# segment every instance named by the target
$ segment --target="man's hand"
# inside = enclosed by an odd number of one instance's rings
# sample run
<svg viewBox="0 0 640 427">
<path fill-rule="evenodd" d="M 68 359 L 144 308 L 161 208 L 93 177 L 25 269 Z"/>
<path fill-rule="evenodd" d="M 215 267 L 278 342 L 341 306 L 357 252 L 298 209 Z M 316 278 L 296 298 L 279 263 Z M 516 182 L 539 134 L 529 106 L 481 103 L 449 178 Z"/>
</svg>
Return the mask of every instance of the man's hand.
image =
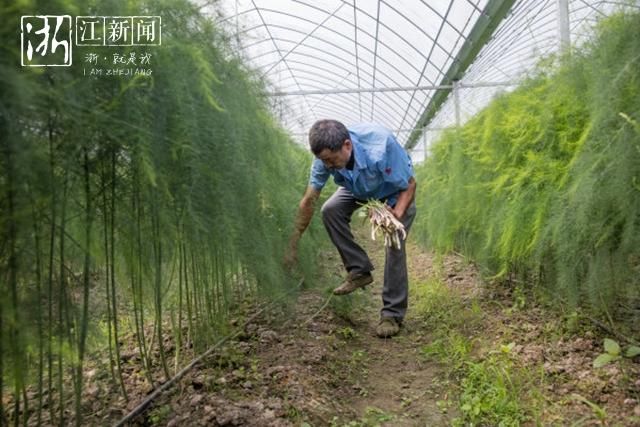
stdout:
<svg viewBox="0 0 640 427">
<path fill-rule="evenodd" d="M 386 209 L 393 214 L 396 219 L 401 220 L 405 213 L 405 210 L 401 211 L 398 209 L 397 208 L 397 204 L 396 207 L 392 207 L 388 205 L 385 204 Z"/>
<path fill-rule="evenodd" d="M 413 201 L 416 188 L 416 181 L 412 176 L 409 180 L 409 185 L 406 190 L 402 191 L 398 194 L 398 198 L 396 204 L 394 208 L 390 209 L 394 216 L 400 221 L 404 215 L 406 211 Z"/>
<path fill-rule="evenodd" d="M 396 217 L 396 219 L 400 220 L 404 217 L 405 211 L 400 211 L 399 209 L 395 208 L 390 208 L 391 213 Z"/>
<path fill-rule="evenodd" d="M 297 248 L 298 242 L 309 224 L 313 215 L 315 203 L 320 194 L 320 191 L 314 189 L 313 187 L 309 186 L 300 202 L 293 231 L 289 241 L 289 246 L 284 258 L 284 264 L 287 269 L 291 271 L 296 266 L 298 261 L 297 256 Z"/>
<path fill-rule="evenodd" d="M 285 267 L 288 271 L 292 271 L 296 267 L 298 263 L 297 248 L 297 243 L 298 239 L 292 237 L 288 248 L 284 256 L 283 262 Z"/>
</svg>

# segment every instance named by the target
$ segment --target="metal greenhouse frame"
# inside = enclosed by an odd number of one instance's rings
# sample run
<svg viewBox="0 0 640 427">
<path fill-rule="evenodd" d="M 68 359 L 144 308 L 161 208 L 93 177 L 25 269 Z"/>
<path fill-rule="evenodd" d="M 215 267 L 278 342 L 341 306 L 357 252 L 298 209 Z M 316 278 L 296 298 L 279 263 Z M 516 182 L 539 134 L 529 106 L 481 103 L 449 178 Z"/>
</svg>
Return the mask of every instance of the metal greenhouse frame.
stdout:
<svg viewBox="0 0 640 427">
<path fill-rule="evenodd" d="M 323 117 L 335 118 L 348 124 L 363 121 L 377 121 L 394 130 L 399 139 L 418 161 L 423 158 L 433 137 L 443 128 L 462 123 L 481 108 L 497 93 L 514 87 L 540 59 L 582 42 L 594 22 L 620 8 L 639 8 L 638 1 L 568 0 L 444 0 L 433 2 L 422 0 L 277 0 L 227 0 L 222 2 L 224 16 L 217 16 L 217 23 L 234 35 L 240 55 L 246 59 L 270 85 L 273 111 L 294 137 L 303 144 L 307 130 L 314 121 Z M 202 11 L 207 11 L 208 3 L 202 3 Z"/>
</svg>

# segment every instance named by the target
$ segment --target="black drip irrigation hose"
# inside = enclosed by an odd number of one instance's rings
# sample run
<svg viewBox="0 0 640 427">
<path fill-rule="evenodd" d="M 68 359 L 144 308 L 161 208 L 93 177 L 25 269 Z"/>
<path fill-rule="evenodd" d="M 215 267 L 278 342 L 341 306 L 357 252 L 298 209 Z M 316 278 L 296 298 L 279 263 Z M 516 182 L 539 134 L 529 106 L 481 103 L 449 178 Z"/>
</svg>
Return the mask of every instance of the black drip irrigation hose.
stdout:
<svg viewBox="0 0 640 427">
<path fill-rule="evenodd" d="M 127 415 L 120 420 L 115 426 L 118 427 L 124 426 L 142 413 L 160 394 L 168 389 L 205 358 L 211 354 L 224 343 L 236 337 L 242 333 L 246 327 L 250 323 L 266 310 L 295 291 L 299 290 L 304 282 L 304 279 L 301 279 L 297 286 L 291 290 L 285 293 L 280 297 L 273 300 L 246 320 L 242 325 L 238 326 L 234 332 L 224 337 L 202 354 L 193 360 L 176 374 L 176 375 L 156 389 L 135 408 Z"/>
</svg>

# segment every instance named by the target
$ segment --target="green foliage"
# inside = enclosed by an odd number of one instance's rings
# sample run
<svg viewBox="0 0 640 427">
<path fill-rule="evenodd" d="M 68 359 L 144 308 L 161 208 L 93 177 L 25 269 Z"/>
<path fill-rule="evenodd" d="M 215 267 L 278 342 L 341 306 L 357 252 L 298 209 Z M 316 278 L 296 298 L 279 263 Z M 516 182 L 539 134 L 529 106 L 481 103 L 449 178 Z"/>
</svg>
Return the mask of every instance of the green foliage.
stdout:
<svg viewBox="0 0 640 427">
<path fill-rule="evenodd" d="M 455 421 L 461 425 L 484 425 L 507 426 L 518 426 L 527 420 L 526 406 L 522 405 L 521 398 L 524 393 L 520 390 L 522 386 L 506 351 L 499 352 L 478 363 L 469 362 L 466 371 L 466 375 L 461 384 L 462 390 L 460 398 L 460 407 L 462 414 L 462 418 Z"/>
<path fill-rule="evenodd" d="M 606 411 L 603 408 L 580 395 L 574 393 L 571 397 L 576 400 L 588 406 L 592 412 L 598 419 L 603 425 L 606 425 L 606 421 L 607 415 Z"/>
<path fill-rule="evenodd" d="M 430 360 L 435 360 L 443 364 L 448 370 L 450 375 L 459 383 L 458 406 L 461 416 L 453 421 L 454 425 L 478 425 L 517 426 L 529 419 L 534 407 L 530 401 L 530 396 L 538 391 L 531 380 L 529 372 L 515 365 L 511 355 L 515 342 L 503 344 L 478 360 L 478 341 L 482 345 L 481 340 L 470 338 L 471 334 L 480 327 L 483 313 L 479 306 L 465 307 L 466 303 L 454 289 L 449 289 L 440 281 L 434 279 L 414 288 L 416 312 L 423 318 L 426 326 L 433 338 L 430 343 L 421 348 L 420 354 Z M 448 411 L 446 401 L 440 401 L 437 406 L 444 412 Z"/>
<path fill-rule="evenodd" d="M 609 338 L 605 338 L 603 343 L 604 353 L 602 353 L 593 361 L 593 365 L 596 369 L 604 366 L 619 359 L 623 356 L 629 358 L 633 358 L 640 355 L 640 347 L 633 345 L 629 346 L 623 354 L 623 352 L 619 344 L 615 341 Z"/>
<path fill-rule="evenodd" d="M 352 328 L 348 326 L 344 326 L 346 327 L 339 328 L 336 332 L 336 334 L 346 341 L 351 340 L 357 337 L 358 333 Z"/>
<path fill-rule="evenodd" d="M 363 416 L 359 419 L 347 422 L 343 422 L 336 417 L 334 417 L 329 425 L 332 427 L 379 427 L 394 420 L 394 416 L 385 412 L 379 408 L 373 407 L 367 407 Z"/>
<path fill-rule="evenodd" d="M 297 282 L 286 273 L 281 263 L 297 204 L 305 188 L 310 155 L 294 144 L 271 116 L 261 80 L 234 55 L 226 34 L 187 0 L 130 1 L 117 5 L 109 0 L 86 2 L 67 0 L 44 3 L 33 1 L 0 7 L 3 26 L 0 30 L 0 233 L 0 277 L 4 288 L 0 297 L 0 374 L 3 403 L 10 386 L 15 397 L 23 395 L 28 382 L 37 385 L 40 397 L 49 391 L 49 408 L 60 407 L 60 414 L 52 414 L 51 424 L 69 424 L 60 395 L 76 395 L 76 423 L 81 423 L 82 367 L 89 350 L 108 355 L 111 372 L 127 395 L 120 373 L 119 341 L 126 323 L 132 326 L 149 382 L 152 354 L 159 354 L 166 377 L 169 373 L 164 345 L 170 319 L 177 348 L 190 343 L 199 351 L 217 339 L 230 306 L 248 296 L 279 298 L 293 291 Z M 21 15 L 41 14 L 45 9 L 49 14 L 134 16 L 153 14 L 162 16 L 163 45 L 151 48 L 152 76 L 118 77 L 92 77 L 81 74 L 86 48 L 74 48 L 73 67 L 20 68 L 19 24 Z M 317 247 L 313 231 L 300 248 L 301 267 L 307 278 L 313 275 L 312 248 Z M 114 47 L 97 47 L 91 51 L 111 57 Z M 119 46 L 117 53 L 126 56 L 135 49 Z M 42 406 L 30 402 L 40 421 Z M 72 371 L 73 391 L 64 389 Z M 95 329 L 103 339 L 88 339 Z M 6 415 L 0 405 L 0 419 Z"/>
<path fill-rule="evenodd" d="M 464 373 L 464 369 L 471 354 L 472 346 L 472 341 L 455 330 L 451 330 L 443 334 L 428 344 L 421 348 L 420 353 L 427 358 L 444 362 L 449 370 L 455 375 L 460 375 Z"/>
<path fill-rule="evenodd" d="M 167 422 L 168 417 L 172 414 L 172 409 L 170 405 L 163 405 L 158 407 L 151 410 L 149 416 L 149 420 L 152 425 L 160 425 Z"/>
<path fill-rule="evenodd" d="M 448 288 L 441 280 L 431 279 L 414 287 L 414 306 L 416 311 L 423 319 L 425 326 L 433 335 L 432 341 L 420 349 L 420 354 L 426 358 L 443 362 L 452 375 L 464 375 L 464 369 L 473 349 L 473 341 L 468 337 L 472 331 L 478 327 L 482 314 L 475 301 L 469 308 L 460 295 Z"/>
<path fill-rule="evenodd" d="M 457 328 L 464 329 L 473 329 L 478 323 L 481 313 L 476 301 L 472 302 L 470 308 L 467 301 L 463 300 L 461 296 L 450 289 L 441 281 L 437 279 L 430 279 L 425 282 L 417 284 L 413 289 L 413 294 L 415 298 L 415 309 L 424 319 L 427 324 L 437 324 L 440 330 L 445 331 L 453 330 Z"/>
<path fill-rule="evenodd" d="M 554 65 L 545 64 L 516 90 L 497 99 L 459 130 L 448 130 L 433 148 L 433 153 L 417 171 L 419 185 L 417 198 L 421 213 L 414 226 L 414 235 L 441 251 L 456 249 L 473 258 L 486 275 L 499 279 L 517 278 L 524 282 L 544 285 L 554 298 L 569 301 L 572 307 L 589 307 L 595 311 L 614 310 L 622 300 L 637 300 L 640 296 L 640 196 L 640 126 L 640 13 L 626 13 L 603 19 L 595 31 L 592 41 L 569 57 L 557 59 Z"/>
</svg>

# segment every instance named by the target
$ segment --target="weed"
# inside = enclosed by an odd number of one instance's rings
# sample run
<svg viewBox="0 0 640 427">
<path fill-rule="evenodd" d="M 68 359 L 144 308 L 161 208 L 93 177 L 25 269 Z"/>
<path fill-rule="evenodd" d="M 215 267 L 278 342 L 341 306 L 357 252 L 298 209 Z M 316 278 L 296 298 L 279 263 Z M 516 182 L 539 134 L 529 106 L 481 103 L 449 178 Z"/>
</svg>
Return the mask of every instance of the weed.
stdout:
<svg viewBox="0 0 640 427">
<path fill-rule="evenodd" d="M 151 412 L 150 410 L 149 419 L 152 425 L 157 425 L 165 423 L 170 414 L 171 414 L 172 410 L 171 406 L 167 404 L 154 408 Z"/>
<path fill-rule="evenodd" d="M 416 308 L 420 315 L 433 327 L 440 329 L 445 329 L 454 328 L 465 321 L 464 309 L 464 305 L 460 297 L 456 295 L 447 288 L 445 284 L 436 279 L 432 279 L 415 287 Z"/>
<path fill-rule="evenodd" d="M 478 363 L 468 362 L 466 372 L 466 377 L 461 381 L 462 392 L 460 398 L 460 407 L 462 414 L 462 418 L 455 421 L 456 425 L 464 425 L 468 423 L 474 425 L 481 424 L 507 426 L 516 426 L 528 419 L 525 406 L 521 403 L 522 395 L 519 385 L 519 373 L 515 372 L 511 361 L 507 353 L 501 351 Z"/>
<path fill-rule="evenodd" d="M 394 419 L 394 415 L 389 414 L 378 408 L 372 407 L 367 407 L 363 416 L 357 420 L 353 420 L 349 422 L 345 423 L 335 416 L 329 425 L 332 427 L 377 427 L 382 425 L 382 423 L 390 422 Z"/>
<path fill-rule="evenodd" d="M 450 372 L 454 374 L 461 371 L 469 357 L 472 349 L 472 342 L 467 338 L 455 330 L 449 330 L 445 336 L 437 339 L 431 343 L 423 346 L 420 352 L 424 357 L 441 361 L 446 362 Z"/>
<path fill-rule="evenodd" d="M 353 339 L 357 337 L 358 335 L 356 331 L 352 328 L 347 326 L 342 328 L 341 328 L 336 331 L 337 335 L 339 335 L 342 339 L 347 340 Z"/>
<path fill-rule="evenodd" d="M 500 345 L 483 360 L 474 360 L 473 351 L 475 340 L 469 338 L 468 333 L 479 328 L 482 324 L 481 319 L 485 313 L 478 300 L 467 301 L 436 279 L 429 281 L 419 288 L 417 302 L 420 312 L 431 327 L 431 331 L 434 338 L 432 342 L 422 347 L 420 352 L 423 357 L 441 362 L 447 366 L 450 374 L 459 380 L 459 395 L 458 399 L 461 416 L 453 421 L 455 425 L 494 425 L 505 426 L 518 425 L 532 418 L 533 408 L 531 396 L 534 396 L 537 390 L 527 372 L 514 366 L 511 353 L 515 347 L 515 341 Z M 516 293 L 512 307 L 505 309 L 511 312 L 524 309 L 526 305 L 525 293 L 521 291 Z M 437 401 L 437 406 L 443 413 L 447 412 L 453 403 L 445 400 Z"/>
<path fill-rule="evenodd" d="M 449 410 L 453 403 L 447 400 L 438 400 L 436 403 L 436 405 L 439 409 L 441 412 L 446 414 Z"/>
<path fill-rule="evenodd" d="M 622 353 L 620 345 L 615 341 L 606 337 L 604 340 L 604 348 L 605 352 L 601 354 L 594 360 L 593 365 L 596 369 L 597 368 L 601 367 L 611 362 L 615 361 L 619 359 L 623 356 L 629 358 L 633 358 L 640 355 L 640 347 L 632 345 L 627 348 L 626 352 Z"/>
<path fill-rule="evenodd" d="M 592 402 L 580 395 L 574 393 L 571 397 L 576 400 L 587 405 L 591 409 L 593 413 L 603 425 L 605 425 L 607 414 L 605 410 L 598 405 Z"/>
</svg>

